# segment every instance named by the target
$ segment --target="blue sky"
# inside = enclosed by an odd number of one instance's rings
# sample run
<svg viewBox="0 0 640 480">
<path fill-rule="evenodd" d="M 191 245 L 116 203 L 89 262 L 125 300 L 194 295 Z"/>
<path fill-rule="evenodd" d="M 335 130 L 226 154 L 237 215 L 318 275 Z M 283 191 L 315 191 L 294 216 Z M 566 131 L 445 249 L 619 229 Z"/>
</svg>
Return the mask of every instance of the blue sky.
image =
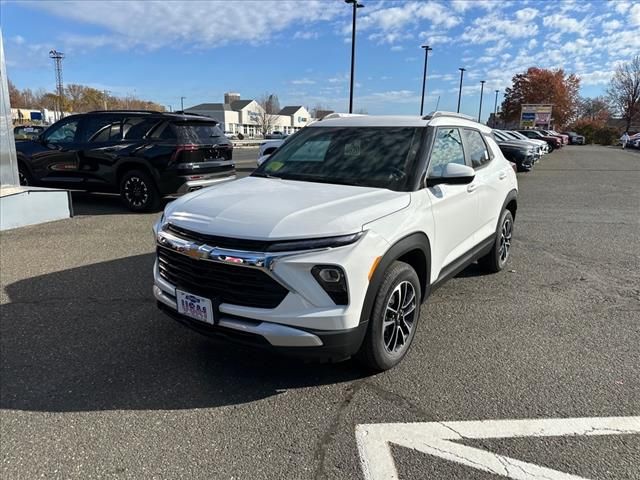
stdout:
<svg viewBox="0 0 640 480">
<path fill-rule="evenodd" d="M 107 1 L 51 1 L 33 2 L 0 2 L 0 15 L 9 78 L 19 87 L 54 89 L 54 71 L 47 52 L 53 48 L 65 52 L 64 82 L 85 84 L 123 96 L 129 94 L 179 108 L 180 96 L 186 96 L 185 105 L 222 101 L 224 91 L 240 92 L 247 99 L 269 92 L 278 94 L 281 104 L 324 105 L 339 111 L 347 110 L 350 60 L 351 8 L 341 0 L 255 1 Z M 439 97 L 440 110 L 456 110 L 460 66 L 466 68 L 461 111 L 477 116 L 481 80 L 486 79 L 483 120 L 493 108 L 494 90 L 507 88 L 513 75 L 531 66 L 563 68 L 582 77 L 582 95 L 591 96 L 602 94 L 616 64 L 640 52 L 640 2 L 572 1 L 381 1 L 361 0 L 366 7 L 358 10 L 355 109 L 365 108 L 371 114 L 418 114 L 424 54 L 419 45 L 426 42 L 434 48 L 430 55 L 426 112 L 434 108 Z"/>
</svg>

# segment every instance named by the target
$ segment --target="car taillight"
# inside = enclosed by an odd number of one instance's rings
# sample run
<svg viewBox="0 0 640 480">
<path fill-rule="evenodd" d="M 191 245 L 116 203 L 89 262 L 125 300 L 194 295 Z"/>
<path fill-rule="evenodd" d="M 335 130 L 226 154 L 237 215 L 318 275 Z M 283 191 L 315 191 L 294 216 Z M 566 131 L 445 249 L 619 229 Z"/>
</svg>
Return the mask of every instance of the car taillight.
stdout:
<svg viewBox="0 0 640 480">
<path fill-rule="evenodd" d="M 179 155 L 182 151 L 195 151 L 199 149 L 199 146 L 195 144 L 185 144 L 181 145 L 177 145 L 177 146 L 172 156 L 172 161 L 176 161 Z"/>
</svg>

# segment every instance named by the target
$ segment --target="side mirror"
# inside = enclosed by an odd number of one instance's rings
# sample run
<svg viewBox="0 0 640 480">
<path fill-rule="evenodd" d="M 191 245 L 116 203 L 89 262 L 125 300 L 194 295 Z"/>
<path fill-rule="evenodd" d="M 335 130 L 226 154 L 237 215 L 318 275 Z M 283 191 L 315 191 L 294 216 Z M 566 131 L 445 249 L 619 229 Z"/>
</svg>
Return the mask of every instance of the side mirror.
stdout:
<svg viewBox="0 0 640 480">
<path fill-rule="evenodd" d="M 453 163 L 448 163 L 445 167 L 441 176 L 427 178 L 427 187 L 431 187 L 440 184 L 451 184 L 462 185 L 471 183 L 475 177 L 475 170 L 470 166 Z"/>
</svg>

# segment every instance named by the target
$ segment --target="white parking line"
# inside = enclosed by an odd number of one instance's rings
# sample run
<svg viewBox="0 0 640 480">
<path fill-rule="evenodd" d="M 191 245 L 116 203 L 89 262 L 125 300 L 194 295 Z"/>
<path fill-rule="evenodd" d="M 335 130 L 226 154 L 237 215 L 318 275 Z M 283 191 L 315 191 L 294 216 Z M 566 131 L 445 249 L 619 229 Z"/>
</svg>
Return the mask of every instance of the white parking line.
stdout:
<svg viewBox="0 0 640 480">
<path fill-rule="evenodd" d="M 640 434 L 640 417 L 597 417 L 591 418 L 540 419 L 467 421 L 418 423 L 365 424 L 356 426 L 356 438 L 363 473 L 366 480 L 395 480 L 399 479 L 390 448 L 391 443 L 412 449 L 480 470 L 518 480 L 585 480 L 584 478 L 493 453 L 485 450 L 456 443 L 454 440 L 500 438 L 570 436 L 588 436 Z"/>
</svg>

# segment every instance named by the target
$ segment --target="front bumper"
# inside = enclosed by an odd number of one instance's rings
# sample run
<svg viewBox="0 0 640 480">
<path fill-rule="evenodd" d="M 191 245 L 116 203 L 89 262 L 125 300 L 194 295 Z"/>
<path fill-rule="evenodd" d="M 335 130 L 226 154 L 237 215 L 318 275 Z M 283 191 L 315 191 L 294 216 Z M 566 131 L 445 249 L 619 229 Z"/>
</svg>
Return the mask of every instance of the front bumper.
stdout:
<svg viewBox="0 0 640 480">
<path fill-rule="evenodd" d="M 178 313 L 175 298 L 154 284 L 153 292 L 159 309 L 172 319 L 193 330 L 204 335 L 252 347 L 274 351 L 281 354 L 310 359 L 336 361 L 344 360 L 354 355 L 359 349 L 367 329 L 367 323 L 362 323 L 355 328 L 335 331 L 321 330 L 309 330 L 272 323 L 225 315 L 221 315 L 217 324 L 212 325 L 192 319 Z"/>
</svg>

